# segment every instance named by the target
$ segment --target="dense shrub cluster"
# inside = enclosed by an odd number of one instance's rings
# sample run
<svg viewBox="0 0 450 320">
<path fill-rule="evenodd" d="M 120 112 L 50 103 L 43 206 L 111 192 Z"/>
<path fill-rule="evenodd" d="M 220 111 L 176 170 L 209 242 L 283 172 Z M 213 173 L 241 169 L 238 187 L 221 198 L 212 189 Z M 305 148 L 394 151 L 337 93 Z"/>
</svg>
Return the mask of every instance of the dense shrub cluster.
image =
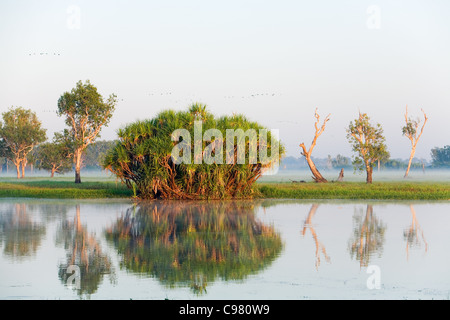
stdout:
<svg viewBox="0 0 450 320">
<path fill-rule="evenodd" d="M 284 149 L 276 138 L 272 140 L 271 132 L 255 122 L 250 121 L 241 115 L 223 116 L 217 119 L 207 111 L 204 105 L 194 104 L 186 111 L 164 111 L 160 113 L 153 119 L 135 122 L 118 131 L 118 141 L 114 148 L 107 153 L 103 165 L 105 169 L 109 170 L 135 191 L 135 195 L 142 199 L 209 199 L 242 198 L 251 197 L 253 193 L 252 185 L 262 175 L 264 171 L 270 169 L 283 155 Z M 197 161 L 198 154 L 194 152 L 198 146 L 194 146 L 195 140 L 195 122 L 201 122 L 201 132 L 202 138 L 209 129 L 218 129 L 223 137 L 212 137 L 208 140 L 201 140 L 202 158 L 216 159 L 212 162 Z M 227 141 L 227 129 L 240 129 L 245 132 L 250 129 L 257 133 L 256 146 L 252 145 L 248 137 L 237 138 L 232 141 Z M 193 139 L 182 141 L 173 138 L 173 133 L 180 129 L 188 132 Z M 174 147 L 182 143 L 189 145 L 190 154 L 185 154 L 186 150 L 172 157 Z M 245 146 L 245 162 L 237 161 L 239 153 L 239 146 L 242 141 Z M 271 156 L 273 151 L 277 151 L 276 156 L 269 161 L 265 158 L 260 158 L 262 153 Z M 257 150 L 257 161 L 250 161 L 250 150 Z M 268 137 L 261 143 L 260 136 L 264 129 Z M 177 162 L 182 157 L 187 157 L 191 162 Z M 222 153 L 214 154 L 219 150 L 218 146 L 222 146 Z M 227 148 L 227 143 L 232 143 L 232 148 Z M 226 161 L 233 156 L 234 162 Z M 213 143 L 216 147 L 211 149 Z"/>
</svg>

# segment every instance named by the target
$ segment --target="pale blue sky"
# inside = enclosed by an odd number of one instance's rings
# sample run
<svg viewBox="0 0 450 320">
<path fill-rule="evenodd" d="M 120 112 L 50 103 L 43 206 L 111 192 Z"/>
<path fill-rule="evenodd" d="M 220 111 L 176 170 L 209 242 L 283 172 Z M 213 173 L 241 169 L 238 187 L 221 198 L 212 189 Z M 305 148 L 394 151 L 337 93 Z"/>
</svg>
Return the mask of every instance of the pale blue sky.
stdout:
<svg viewBox="0 0 450 320">
<path fill-rule="evenodd" d="M 114 92 L 119 96 L 119 104 L 109 127 L 103 130 L 102 139 L 114 139 L 117 128 L 137 119 L 150 118 L 163 109 L 186 109 L 191 102 L 199 101 L 208 105 L 211 112 L 219 115 L 240 112 L 270 128 L 278 129 L 289 155 L 300 156 L 299 142 L 311 143 L 314 127 L 314 111 L 316 106 L 323 117 L 331 112 L 331 118 L 312 155 L 320 157 L 352 154 L 344 130 L 359 111 L 368 113 L 374 121 L 383 124 L 391 157 L 408 158 L 410 149 L 409 141 L 401 135 L 405 105 L 409 106 L 411 115 L 421 116 L 420 107 L 428 113 L 429 120 L 415 156 L 430 159 L 430 148 L 450 144 L 450 1 L 366 1 L 362 0 L 332 1 L 147 1 L 37 1 L 1 0 L 0 7 L 0 113 L 13 105 L 34 109 L 51 135 L 65 125 L 54 113 L 59 95 L 74 87 L 77 81 L 89 79 L 105 97 Z M 373 5 L 380 10 L 379 29 L 371 29 L 366 25 L 373 16 L 366 10 Z M 72 5 L 80 10 L 79 20 L 68 10 Z"/>
</svg>

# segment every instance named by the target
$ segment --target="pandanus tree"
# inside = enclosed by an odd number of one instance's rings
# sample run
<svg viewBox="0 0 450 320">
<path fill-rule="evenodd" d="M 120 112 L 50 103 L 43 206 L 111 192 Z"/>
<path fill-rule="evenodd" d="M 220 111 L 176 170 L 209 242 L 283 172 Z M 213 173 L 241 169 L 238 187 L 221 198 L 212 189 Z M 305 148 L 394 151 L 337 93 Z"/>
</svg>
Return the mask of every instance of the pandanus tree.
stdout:
<svg viewBox="0 0 450 320">
<path fill-rule="evenodd" d="M 120 264 L 130 272 L 155 278 L 168 287 L 187 286 L 195 293 L 200 294 L 205 292 L 208 286 L 218 278 L 222 280 L 241 280 L 260 271 L 272 263 L 278 256 L 282 248 L 282 239 L 273 226 L 260 223 L 255 214 L 258 204 L 252 201 L 239 200 L 235 201 L 178 201 L 172 202 L 160 201 L 142 202 L 138 205 L 130 208 L 106 230 L 106 239 L 113 244 L 121 259 Z"/>
<path fill-rule="evenodd" d="M 186 111 L 163 111 L 154 118 L 133 123 L 118 131 L 118 140 L 116 146 L 106 154 L 103 166 L 114 174 L 131 189 L 135 190 L 136 196 L 142 199 L 204 199 L 245 198 L 254 196 L 253 184 L 267 170 L 278 163 L 284 152 L 283 146 L 272 136 L 270 131 L 240 115 L 224 116 L 217 119 L 202 104 L 194 104 Z"/>
</svg>

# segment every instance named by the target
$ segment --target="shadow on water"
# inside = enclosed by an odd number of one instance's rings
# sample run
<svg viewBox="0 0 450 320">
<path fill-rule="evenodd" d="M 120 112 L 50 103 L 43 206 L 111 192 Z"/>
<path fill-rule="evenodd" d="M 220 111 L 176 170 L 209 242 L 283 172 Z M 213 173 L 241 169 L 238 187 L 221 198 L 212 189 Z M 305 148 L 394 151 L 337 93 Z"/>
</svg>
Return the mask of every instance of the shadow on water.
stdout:
<svg viewBox="0 0 450 320">
<path fill-rule="evenodd" d="M 122 259 L 121 266 L 134 273 L 155 277 L 168 287 L 182 286 L 191 288 L 194 293 L 201 294 L 206 292 L 207 285 L 219 278 L 223 280 L 241 280 L 262 270 L 278 257 L 282 249 L 281 237 L 272 226 L 264 225 L 255 218 L 257 203 L 249 201 L 207 202 L 171 201 L 144 203 L 131 208 L 106 231 L 106 238 L 113 243 Z"/>
</svg>

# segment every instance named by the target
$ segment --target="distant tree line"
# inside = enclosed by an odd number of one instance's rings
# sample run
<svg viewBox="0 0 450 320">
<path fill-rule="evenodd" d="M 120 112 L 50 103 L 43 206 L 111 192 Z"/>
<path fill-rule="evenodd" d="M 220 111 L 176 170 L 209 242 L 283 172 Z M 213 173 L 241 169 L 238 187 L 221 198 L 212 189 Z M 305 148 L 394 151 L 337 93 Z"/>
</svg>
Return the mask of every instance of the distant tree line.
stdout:
<svg viewBox="0 0 450 320">
<path fill-rule="evenodd" d="M 30 171 L 41 170 L 48 171 L 53 178 L 57 174 L 62 174 L 74 171 L 74 163 L 69 151 L 62 145 L 53 140 L 38 144 L 28 156 L 27 163 L 27 170 Z M 104 170 L 101 166 L 107 152 L 115 146 L 117 140 L 100 140 L 88 146 L 82 156 L 82 168 L 89 170 Z M 12 170 L 16 170 L 13 162 L 6 157 L 0 156 L 0 173 L 12 172 Z"/>
<path fill-rule="evenodd" d="M 436 147 L 431 150 L 431 160 L 430 162 L 424 159 L 412 159 L 411 168 L 416 169 L 423 169 L 424 167 L 427 169 L 450 168 L 450 145 L 441 148 Z M 339 154 L 334 157 L 330 155 L 326 158 L 312 157 L 312 159 L 318 168 L 322 170 L 341 169 L 353 169 L 352 160 L 351 158 Z M 281 160 L 280 166 L 280 170 L 298 170 L 309 169 L 308 165 L 304 157 L 287 156 Z M 408 163 L 408 159 L 391 158 L 380 161 L 380 169 L 395 170 L 399 169 L 403 170 L 407 169 Z"/>
<path fill-rule="evenodd" d="M 447 145 L 442 148 L 440 148 L 436 147 L 431 150 L 432 162 L 432 166 L 435 167 L 445 167 L 450 168 L 450 145 Z"/>
<path fill-rule="evenodd" d="M 34 111 L 20 107 L 12 107 L 2 114 L 0 121 L 0 172 L 15 171 L 18 179 L 25 177 L 25 168 L 45 170 L 52 175 L 75 171 L 75 183 L 81 183 L 80 171 L 82 167 L 88 169 L 98 169 L 111 168 L 105 160 L 121 139 L 113 141 L 98 141 L 101 129 L 109 124 L 117 103 L 116 95 L 112 94 L 105 100 L 88 80 L 84 83 L 78 81 L 73 89 L 62 94 L 57 101 L 57 115 L 63 118 L 67 127 L 63 131 L 54 133 L 50 141 L 47 137 L 47 132 Z M 367 173 L 367 183 L 372 183 L 372 169 L 406 169 L 405 178 L 411 168 L 450 168 L 450 145 L 431 149 L 431 164 L 419 159 L 414 159 L 417 144 L 422 135 L 428 118 L 423 110 L 423 120 L 410 118 L 406 107 L 405 124 L 400 131 L 411 142 L 411 151 L 408 160 L 392 159 L 385 143 L 383 129 L 380 124 L 373 124 L 367 114 L 362 113 L 347 126 L 347 141 L 351 144 L 353 154 L 351 158 L 339 154 L 333 158 L 330 154 L 325 160 L 313 157 L 312 152 L 330 117 L 330 114 L 320 123 L 320 118 L 316 108 L 314 137 L 308 148 L 302 141 L 300 145 L 302 158 L 288 157 L 281 160 L 280 168 L 288 170 L 301 169 L 308 167 L 311 171 L 313 180 L 317 182 L 327 182 L 318 169 L 346 169 L 352 167 Z M 234 120 L 225 124 L 230 127 L 243 124 L 250 127 L 246 121 L 240 123 Z M 135 150 L 137 159 L 142 159 L 142 150 Z M 153 135 L 160 129 L 155 127 Z"/>
</svg>

